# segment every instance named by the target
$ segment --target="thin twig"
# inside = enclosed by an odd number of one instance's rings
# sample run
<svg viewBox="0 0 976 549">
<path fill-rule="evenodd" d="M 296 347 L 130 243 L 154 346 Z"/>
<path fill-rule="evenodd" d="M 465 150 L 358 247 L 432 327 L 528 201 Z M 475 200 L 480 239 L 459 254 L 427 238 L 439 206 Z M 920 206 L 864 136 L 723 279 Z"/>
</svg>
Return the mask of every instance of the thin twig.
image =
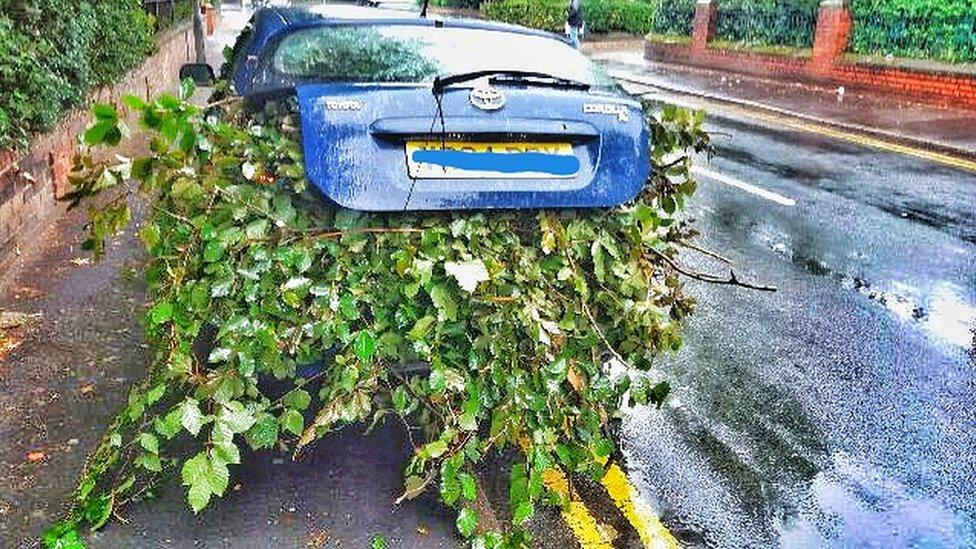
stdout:
<svg viewBox="0 0 976 549">
<path fill-rule="evenodd" d="M 716 252 L 707 249 L 690 242 L 682 241 L 679 244 L 689 249 L 699 252 L 729 265 L 733 265 L 733 261 L 729 258 Z"/>
<path fill-rule="evenodd" d="M 669 265 L 678 272 L 690 278 L 711 284 L 736 286 L 759 291 L 770 292 L 776 292 L 777 288 L 769 286 L 758 285 L 738 280 L 734 271 L 730 269 L 730 275 L 728 279 L 706 273 L 702 273 L 688 270 L 683 268 L 665 254 L 653 248 L 647 248 L 661 258 Z"/>
<path fill-rule="evenodd" d="M 368 228 L 351 229 L 342 231 L 319 231 L 310 233 L 306 236 L 313 238 L 338 238 L 346 235 L 361 234 L 371 234 L 394 233 L 407 234 L 424 232 L 422 229 L 410 228 L 395 228 L 374 227 Z"/>
<path fill-rule="evenodd" d="M 612 355 L 629 369 L 633 370 L 634 368 L 614 347 L 607 338 L 599 325 L 591 313 L 587 305 L 585 300 L 581 300 L 581 305 L 583 312 L 589 320 L 595 331 L 600 339 Z M 566 256 L 574 272 L 578 276 L 582 276 L 579 272 L 570 250 L 567 250 Z"/>
<path fill-rule="evenodd" d="M 233 95 L 207 104 L 205 105 L 204 109 L 208 109 L 216 107 L 235 102 L 238 102 L 243 100 L 242 96 Z"/>
</svg>

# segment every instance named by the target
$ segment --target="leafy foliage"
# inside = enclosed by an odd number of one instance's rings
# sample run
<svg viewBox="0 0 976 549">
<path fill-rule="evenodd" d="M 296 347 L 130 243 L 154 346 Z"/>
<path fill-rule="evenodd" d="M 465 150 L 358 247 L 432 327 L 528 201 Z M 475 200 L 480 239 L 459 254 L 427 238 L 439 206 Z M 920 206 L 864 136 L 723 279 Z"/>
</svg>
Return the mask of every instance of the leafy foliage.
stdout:
<svg viewBox="0 0 976 549">
<path fill-rule="evenodd" d="M 430 0 L 430 6 L 436 6 L 452 8 L 457 8 L 478 9 L 483 2 L 483 0 Z"/>
<path fill-rule="evenodd" d="M 723 40 L 754 46 L 777 45 L 805 48 L 812 46 L 819 4 L 819 0 L 724 0 L 719 5 L 716 26 L 716 37 Z"/>
<path fill-rule="evenodd" d="M 657 7 L 652 26 L 652 32 L 659 35 L 691 36 L 696 0 L 662 0 Z"/>
<path fill-rule="evenodd" d="M 953 62 L 976 62 L 976 3 L 972 0 L 875 0 L 854 2 L 852 6 L 853 24 L 850 51 L 861 54 L 933 59 Z"/>
<path fill-rule="evenodd" d="M 540 506 L 556 500 L 546 496 L 541 474 L 552 467 L 597 478 L 614 446 L 608 426 L 625 404 L 661 403 L 669 388 L 649 374 L 655 355 L 681 346 L 681 324 L 694 305 L 670 265 L 678 244 L 695 233 L 679 212 L 695 188 L 686 151 L 707 149 L 701 114 L 666 106 L 658 117 L 649 113 L 655 169 L 642 194 L 631 203 L 611 210 L 466 212 L 367 214 L 341 209 L 321 199 L 305 179 L 294 98 L 271 103 L 252 113 L 232 101 L 203 113 L 180 98 L 164 95 L 150 102 L 126 98 L 152 136 L 149 155 L 109 167 L 81 160 L 76 171 L 76 203 L 132 179 L 153 198 L 152 212 L 139 231 L 151 259 L 145 271 L 153 297 L 144 322 L 154 356 L 147 379 L 136 388 L 92 457 L 80 482 L 70 517 L 49 532 L 48 544 L 73 539 L 77 525 L 101 526 L 115 508 L 144 495 L 157 479 L 177 471 L 194 513 L 226 493 L 232 469 L 241 462 L 241 446 L 300 452 L 315 441 L 344 426 L 398 419 L 411 426 L 414 455 L 405 468 L 404 499 L 436 486 L 444 503 L 458 509 L 457 528 L 463 537 L 488 547 L 522 545 L 528 540 L 520 525 Z M 487 453 L 510 447 L 521 449 L 524 459 L 513 468 L 510 495 L 514 515 L 508 532 L 484 532 L 472 503 L 479 497 L 474 467 Z M 95 253 L 122 223 L 91 223 Z M 111 144 L 121 132 L 110 128 L 87 133 L 89 144 Z M 100 106 L 93 128 L 117 118 Z M 125 193 L 104 208 L 128 211 Z"/>
<path fill-rule="evenodd" d="M 151 18 L 143 12 L 137 0 L 127 0 L 88 2 L 71 0 L 0 0 L 0 148 L 25 146 L 33 134 L 52 129 L 64 110 L 81 104 L 91 89 L 114 81 L 146 56 L 154 48 Z"/>
<path fill-rule="evenodd" d="M 638 2 L 630 0 L 582 0 L 583 15 L 589 32 L 594 33 L 623 32 L 640 35 L 646 34 L 652 30 L 656 9 L 656 3 Z M 562 33 L 567 15 L 568 2 L 561 0 L 495 0 L 481 4 L 481 9 L 486 18 L 536 28 Z"/>
</svg>

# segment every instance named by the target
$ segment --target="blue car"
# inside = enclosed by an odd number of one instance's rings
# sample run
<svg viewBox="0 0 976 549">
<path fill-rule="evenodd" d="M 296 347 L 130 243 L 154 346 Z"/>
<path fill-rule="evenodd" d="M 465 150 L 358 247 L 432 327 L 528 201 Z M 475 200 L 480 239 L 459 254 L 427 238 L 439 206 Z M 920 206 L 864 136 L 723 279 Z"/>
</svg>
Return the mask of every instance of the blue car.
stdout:
<svg viewBox="0 0 976 549">
<path fill-rule="evenodd" d="M 473 20 L 428 18 L 406 13 L 348 6 L 328 6 L 314 9 L 270 8 L 256 12 L 249 33 L 235 48 L 230 77 L 235 92 L 254 104 L 289 94 L 297 95 L 308 179 L 330 199 L 347 208 L 366 211 L 521 208 L 582 208 L 615 206 L 635 198 L 649 176 L 649 133 L 640 103 L 631 100 L 606 74 L 558 35 L 516 26 Z"/>
</svg>

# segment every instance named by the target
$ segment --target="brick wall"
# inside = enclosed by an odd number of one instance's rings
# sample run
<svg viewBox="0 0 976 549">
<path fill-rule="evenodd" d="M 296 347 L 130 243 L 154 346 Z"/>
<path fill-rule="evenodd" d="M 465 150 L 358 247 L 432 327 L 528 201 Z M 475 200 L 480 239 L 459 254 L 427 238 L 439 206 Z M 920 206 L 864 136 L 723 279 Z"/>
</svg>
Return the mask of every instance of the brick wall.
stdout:
<svg viewBox="0 0 976 549">
<path fill-rule="evenodd" d="M 754 75 L 792 78 L 857 88 L 880 90 L 934 103 L 976 107 L 976 75 L 952 71 L 950 67 L 922 68 L 851 61 L 844 56 L 851 35 L 852 19 L 845 0 L 822 0 L 819 10 L 812 52 L 809 57 L 763 54 L 740 50 L 728 50 L 712 47 L 709 43 L 713 38 L 718 5 L 716 0 L 699 0 L 695 8 L 694 26 L 690 45 L 670 44 L 645 41 L 645 57 L 651 60 L 689 65 Z"/>
<path fill-rule="evenodd" d="M 26 152 L 0 151 L 0 273 L 5 271 L 18 248 L 28 245 L 52 218 L 64 211 L 64 206 L 56 200 L 68 191 L 67 178 L 77 146 L 76 136 L 86 128 L 91 119 L 88 109 L 78 109 L 68 113 L 55 131 L 36 138 Z M 97 90 L 90 95 L 91 102 L 111 103 L 121 108 L 120 98 L 125 94 L 132 93 L 147 97 L 175 88 L 178 82 L 178 70 L 181 64 L 190 61 L 193 53 L 192 31 L 189 24 L 183 24 L 161 35 L 157 40 L 156 53 L 114 85 Z M 130 127 L 134 127 L 133 114 L 122 110 Z"/>
<path fill-rule="evenodd" d="M 976 76 L 962 73 L 931 71 L 915 68 L 907 68 L 852 62 L 842 60 L 825 67 L 810 58 L 796 57 L 711 48 L 697 52 L 687 45 L 658 43 L 647 41 L 645 45 L 645 56 L 648 60 L 687 65 L 762 76 L 784 77 L 863 89 L 880 90 L 936 104 L 946 104 L 976 107 Z"/>
</svg>

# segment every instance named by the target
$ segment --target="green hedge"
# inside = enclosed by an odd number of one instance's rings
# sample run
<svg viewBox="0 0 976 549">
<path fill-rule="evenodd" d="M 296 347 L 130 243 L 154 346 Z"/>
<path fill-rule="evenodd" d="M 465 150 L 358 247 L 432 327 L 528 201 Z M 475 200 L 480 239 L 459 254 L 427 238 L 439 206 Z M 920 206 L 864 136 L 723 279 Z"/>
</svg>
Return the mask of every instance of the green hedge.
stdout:
<svg viewBox="0 0 976 549">
<path fill-rule="evenodd" d="M 482 0 L 431 0 L 429 5 L 434 6 L 451 8 L 455 8 L 478 9 L 482 3 Z"/>
<path fill-rule="evenodd" d="M 646 34 L 652 30 L 656 4 L 631 0 L 583 0 L 583 13 L 588 32 L 593 33 L 622 32 L 641 35 Z M 568 5 L 567 0 L 495 0 L 482 4 L 481 9 L 486 18 L 561 33 L 566 21 Z"/>
<path fill-rule="evenodd" d="M 52 129 L 66 109 L 82 104 L 90 90 L 112 82 L 141 61 L 154 47 L 152 18 L 143 12 L 137 0 L 0 0 L 0 149 L 23 147 L 28 143 L 32 135 Z"/>
<path fill-rule="evenodd" d="M 658 6 L 655 14 L 652 31 L 657 34 L 666 35 L 691 36 L 693 23 L 696 0 L 662 0 Z"/>
<path fill-rule="evenodd" d="M 976 0 L 864 0 L 854 2 L 852 6 L 853 22 L 851 51 L 860 54 L 934 59 L 952 62 L 976 62 Z"/>
<path fill-rule="evenodd" d="M 779 45 L 807 48 L 812 46 L 820 0 L 724 0 L 719 4 L 716 31 L 716 39 L 754 46 Z"/>
</svg>

